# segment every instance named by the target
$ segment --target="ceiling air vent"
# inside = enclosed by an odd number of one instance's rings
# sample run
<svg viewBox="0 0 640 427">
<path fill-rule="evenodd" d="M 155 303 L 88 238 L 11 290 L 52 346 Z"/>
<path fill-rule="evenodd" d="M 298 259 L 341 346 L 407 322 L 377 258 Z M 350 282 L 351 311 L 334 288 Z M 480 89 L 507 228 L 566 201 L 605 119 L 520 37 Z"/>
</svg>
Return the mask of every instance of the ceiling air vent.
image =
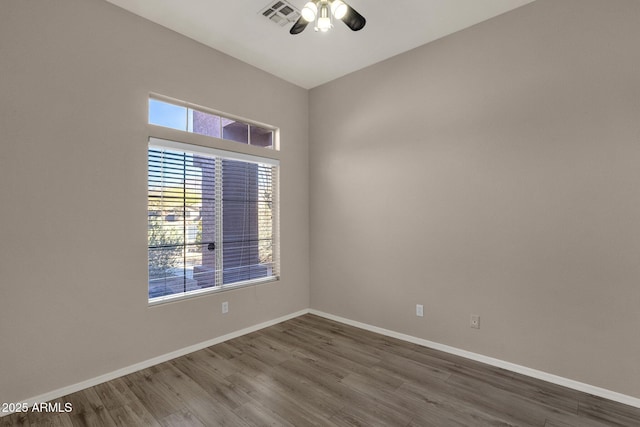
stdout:
<svg viewBox="0 0 640 427">
<path fill-rule="evenodd" d="M 274 23 L 282 27 L 286 26 L 297 21 L 300 16 L 300 12 L 295 7 L 285 0 L 274 0 L 261 10 L 258 13 L 265 17 Z"/>
</svg>

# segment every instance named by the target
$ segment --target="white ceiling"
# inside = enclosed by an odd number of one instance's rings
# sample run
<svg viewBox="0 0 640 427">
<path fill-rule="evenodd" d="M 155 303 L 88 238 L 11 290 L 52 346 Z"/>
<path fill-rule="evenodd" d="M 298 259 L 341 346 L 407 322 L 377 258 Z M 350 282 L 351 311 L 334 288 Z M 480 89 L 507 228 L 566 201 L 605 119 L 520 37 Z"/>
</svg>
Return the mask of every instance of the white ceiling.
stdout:
<svg viewBox="0 0 640 427">
<path fill-rule="evenodd" d="M 275 1 L 263 0 L 107 0 L 107 1 L 302 87 L 311 88 L 483 21 L 534 1 L 527 0 L 348 0 L 349 4 L 367 19 L 367 25 L 359 32 L 353 32 L 341 22 L 336 22 L 334 28 L 326 33 L 314 32 L 312 23 L 300 34 L 294 36 L 289 34 L 290 25 L 282 28 L 258 13 Z M 307 0 L 287 0 L 300 11 Z"/>
</svg>

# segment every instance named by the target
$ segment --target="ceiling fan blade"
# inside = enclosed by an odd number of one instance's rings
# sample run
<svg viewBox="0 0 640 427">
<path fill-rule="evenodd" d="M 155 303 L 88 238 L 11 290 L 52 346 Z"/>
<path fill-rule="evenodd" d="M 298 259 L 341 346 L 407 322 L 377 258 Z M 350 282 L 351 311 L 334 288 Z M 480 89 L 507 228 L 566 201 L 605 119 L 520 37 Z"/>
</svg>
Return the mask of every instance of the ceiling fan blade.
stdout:
<svg viewBox="0 0 640 427">
<path fill-rule="evenodd" d="M 290 30 L 290 34 L 294 35 L 297 34 L 301 33 L 306 27 L 308 25 L 308 21 L 307 21 L 301 17 L 294 23 Z"/>
<path fill-rule="evenodd" d="M 344 17 L 341 20 L 353 31 L 359 31 L 364 27 L 366 23 L 366 19 L 359 13 L 354 9 L 351 6 L 347 5 L 348 10 Z"/>
</svg>

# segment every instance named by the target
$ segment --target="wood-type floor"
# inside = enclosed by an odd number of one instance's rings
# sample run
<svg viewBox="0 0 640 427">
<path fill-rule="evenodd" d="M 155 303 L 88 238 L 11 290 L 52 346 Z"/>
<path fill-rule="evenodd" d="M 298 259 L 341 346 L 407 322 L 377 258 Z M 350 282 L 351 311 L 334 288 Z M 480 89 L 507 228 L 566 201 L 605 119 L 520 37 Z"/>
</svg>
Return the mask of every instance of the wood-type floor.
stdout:
<svg viewBox="0 0 640 427">
<path fill-rule="evenodd" d="M 640 409 L 627 406 L 462 358 L 366 331 L 311 315 L 305 315 L 55 400 L 53 403 L 73 403 L 73 412 L 57 414 L 15 414 L 0 418 L 0 426 L 40 425 L 61 426 L 425 426 L 543 426 L 547 427 L 640 426 Z"/>
</svg>

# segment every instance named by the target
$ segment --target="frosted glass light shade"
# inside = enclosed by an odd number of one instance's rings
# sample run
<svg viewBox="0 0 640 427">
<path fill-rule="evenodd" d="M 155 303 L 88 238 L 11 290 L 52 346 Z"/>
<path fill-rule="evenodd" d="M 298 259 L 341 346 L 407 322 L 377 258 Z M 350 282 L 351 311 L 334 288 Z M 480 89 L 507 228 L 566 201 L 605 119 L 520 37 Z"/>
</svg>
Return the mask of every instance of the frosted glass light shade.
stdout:
<svg viewBox="0 0 640 427">
<path fill-rule="evenodd" d="M 346 14 L 348 9 L 346 4 L 340 0 L 334 0 L 332 4 L 331 5 L 331 9 L 333 14 L 336 19 L 342 19 Z"/>
<path fill-rule="evenodd" d="M 307 22 L 311 22 L 315 20 L 317 12 L 317 8 L 316 4 L 312 2 L 307 2 L 301 11 L 302 16 Z"/>
</svg>

